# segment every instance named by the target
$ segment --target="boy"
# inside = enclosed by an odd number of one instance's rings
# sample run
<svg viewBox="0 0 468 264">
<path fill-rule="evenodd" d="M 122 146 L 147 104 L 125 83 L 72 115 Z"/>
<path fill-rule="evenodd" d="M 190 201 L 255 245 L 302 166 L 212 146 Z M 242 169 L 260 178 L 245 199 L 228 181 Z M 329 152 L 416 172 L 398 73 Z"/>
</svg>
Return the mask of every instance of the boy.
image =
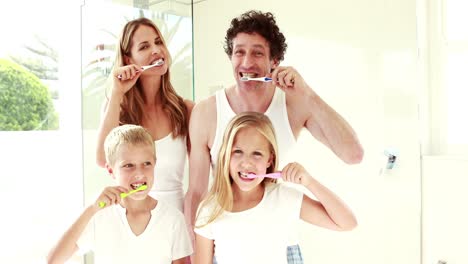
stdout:
<svg viewBox="0 0 468 264">
<path fill-rule="evenodd" d="M 104 141 L 106 161 L 106 168 L 118 185 L 106 187 L 93 204 L 87 207 L 77 220 L 63 236 L 48 257 L 48 263 L 64 263 L 78 250 L 93 250 L 95 254 L 95 263 L 153 263 L 182 264 L 192 252 L 192 248 L 182 213 L 176 209 L 152 198 L 148 193 L 152 188 L 154 177 L 154 168 L 156 160 L 154 142 L 151 136 L 143 127 L 135 125 L 123 125 L 113 129 Z M 131 190 L 132 194 L 125 198 L 121 198 L 121 193 L 127 193 Z M 141 190 L 142 184 L 147 187 Z"/>
</svg>

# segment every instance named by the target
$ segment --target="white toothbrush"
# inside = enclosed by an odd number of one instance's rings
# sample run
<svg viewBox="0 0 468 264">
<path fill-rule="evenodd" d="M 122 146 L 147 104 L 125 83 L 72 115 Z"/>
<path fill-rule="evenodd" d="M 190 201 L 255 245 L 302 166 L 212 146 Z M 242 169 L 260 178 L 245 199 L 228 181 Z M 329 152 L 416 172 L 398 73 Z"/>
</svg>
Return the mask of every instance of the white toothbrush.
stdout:
<svg viewBox="0 0 468 264">
<path fill-rule="evenodd" d="M 162 66 L 160 65 L 164 64 L 164 60 L 160 59 L 159 60 L 154 63 L 155 64 L 143 66 L 140 68 L 142 68 L 141 72 L 153 67 L 158 66 Z M 122 77 L 121 73 L 120 75 L 117 76 L 120 80 Z M 139 72 L 141 71 L 136 71 Z"/>
<path fill-rule="evenodd" d="M 241 77 L 240 80 L 243 81 L 256 81 L 267 82 L 271 82 L 272 80 L 272 78 L 266 77 L 259 77 L 255 78 L 249 77 Z"/>
</svg>

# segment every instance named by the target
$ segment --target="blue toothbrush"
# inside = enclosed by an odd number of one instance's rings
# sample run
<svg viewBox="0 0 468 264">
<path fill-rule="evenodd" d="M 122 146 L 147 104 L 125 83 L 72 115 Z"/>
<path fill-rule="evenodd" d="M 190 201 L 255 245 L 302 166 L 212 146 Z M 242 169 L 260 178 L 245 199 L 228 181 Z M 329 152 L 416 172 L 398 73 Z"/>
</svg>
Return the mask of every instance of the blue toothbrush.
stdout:
<svg viewBox="0 0 468 264">
<path fill-rule="evenodd" d="M 240 80 L 243 81 L 256 81 L 267 82 L 271 82 L 272 80 L 272 78 L 266 77 L 259 77 L 255 78 L 249 77 L 241 77 Z"/>
</svg>

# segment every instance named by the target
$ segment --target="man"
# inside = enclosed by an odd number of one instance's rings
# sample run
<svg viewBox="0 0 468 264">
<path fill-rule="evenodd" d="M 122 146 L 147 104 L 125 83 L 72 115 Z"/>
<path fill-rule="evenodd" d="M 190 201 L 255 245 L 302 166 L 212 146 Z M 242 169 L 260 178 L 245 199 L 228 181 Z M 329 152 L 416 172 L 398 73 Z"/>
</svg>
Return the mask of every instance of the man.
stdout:
<svg viewBox="0 0 468 264">
<path fill-rule="evenodd" d="M 238 113 L 248 111 L 255 111 L 265 113 L 272 121 L 278 140 L 280 163 L 284 163 L 283 158 L 287 157 L 301 130 L 305 128 L 317 139 L 333 151 L 340 159 L 349 164 L 359 163 L 363 156 L 363 150 L 355 133 L 348 123 L 316 94 L 293 67 L 279 66 L 287 47 L 284 36 L 280 31 L 272 14 L 258 11 L 249 11 L 233 19 L 225 37 L 225 50 L 231 61 L 236 84 L 221 91 L 197 104 L 193 110 L 189 128 L 192 152 L 189 161 L 189 188 L 185 198 L 185 207 L 184 211 L 187 223 L 192 231 L 196 211 L 200 202 L 207 190 L 209 181 L 210 165 L 214 167 L 217 161 L 218 154 L 226 124 Z M 299 246 L 288 247 L 288 263 L 302 263 L 302 259 Z M 273 81 L 269 82 L 253 81 L 243 81 L 241 77 L 270 77 Z"/>
</svg>

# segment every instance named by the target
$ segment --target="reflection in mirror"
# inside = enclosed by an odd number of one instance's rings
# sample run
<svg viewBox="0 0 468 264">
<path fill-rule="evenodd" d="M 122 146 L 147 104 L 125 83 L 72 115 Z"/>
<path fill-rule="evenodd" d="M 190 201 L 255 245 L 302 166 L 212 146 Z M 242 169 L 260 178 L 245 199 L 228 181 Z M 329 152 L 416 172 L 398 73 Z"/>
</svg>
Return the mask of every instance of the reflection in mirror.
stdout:
<svg viewBox="0 0 468 264">
<path fill-rule="evenodd" d="M 171 81 L 178 94 L 184 98 L 192 99 L 192 30 L 191 3 L 173 3 L 171 1 L 128 1 L 87 1 L 82 8 L 82 67 L 83 153 L 85 204 L 90 204 L 103 187 L 114 183 L 107 172 L 96 164 L 96 153 L 97 131 L 101 117 L 102 105 L 105 99 L 109 94 L 109 76 L 113 67 L 119 35 L 125 23 L 135 18 L 144 17 L 151 19 L 160 29 L 172 57 L 171 74 Z M 90 253 L 87 257 L 87 263 L 92 263 L 92 256 Z"/>
<path fill-rule="evenodd" d="M 235 84 L 231 63 L 222 46 L 231 19 L 251 9 L 269 11 L 274 14 L 281 30 L 285 35 L 288 48 L 281 66 L 292 66 L 301 74 L 316 93 L 347 120 L 356 131 L 365 151 L 364 160 L 358 165 L 347 165 L 342 162 L 326 147 L 306 132 L 299 135 L 295 159 L 306 167 L 311 174 L 343 198 L 356 214 L 359 224 L 357 229 L 349 233 L 338 233 L 301 226 L 299 231 L 301 249 L 306 263 L 420 263 L 420 218 L 421 196 L 418 106 L 420 84 L 418 53 L 419 43 L 416 1 L 399 0 L 395 1 L 373 0 L 344 1 L 340 0 L 320 1 L 299 0 L 295 1 L 239 0 L 208 0 L 194 5 L 194 50 L 195 98 L 197 102 L 211 95 L 217 90 Z M 381 170 L 386 164 L 381 161 L 386 158 L 384 151 L 389 148 L 399 149 L 399 159 L 392 170 Z"/>
</svg>

